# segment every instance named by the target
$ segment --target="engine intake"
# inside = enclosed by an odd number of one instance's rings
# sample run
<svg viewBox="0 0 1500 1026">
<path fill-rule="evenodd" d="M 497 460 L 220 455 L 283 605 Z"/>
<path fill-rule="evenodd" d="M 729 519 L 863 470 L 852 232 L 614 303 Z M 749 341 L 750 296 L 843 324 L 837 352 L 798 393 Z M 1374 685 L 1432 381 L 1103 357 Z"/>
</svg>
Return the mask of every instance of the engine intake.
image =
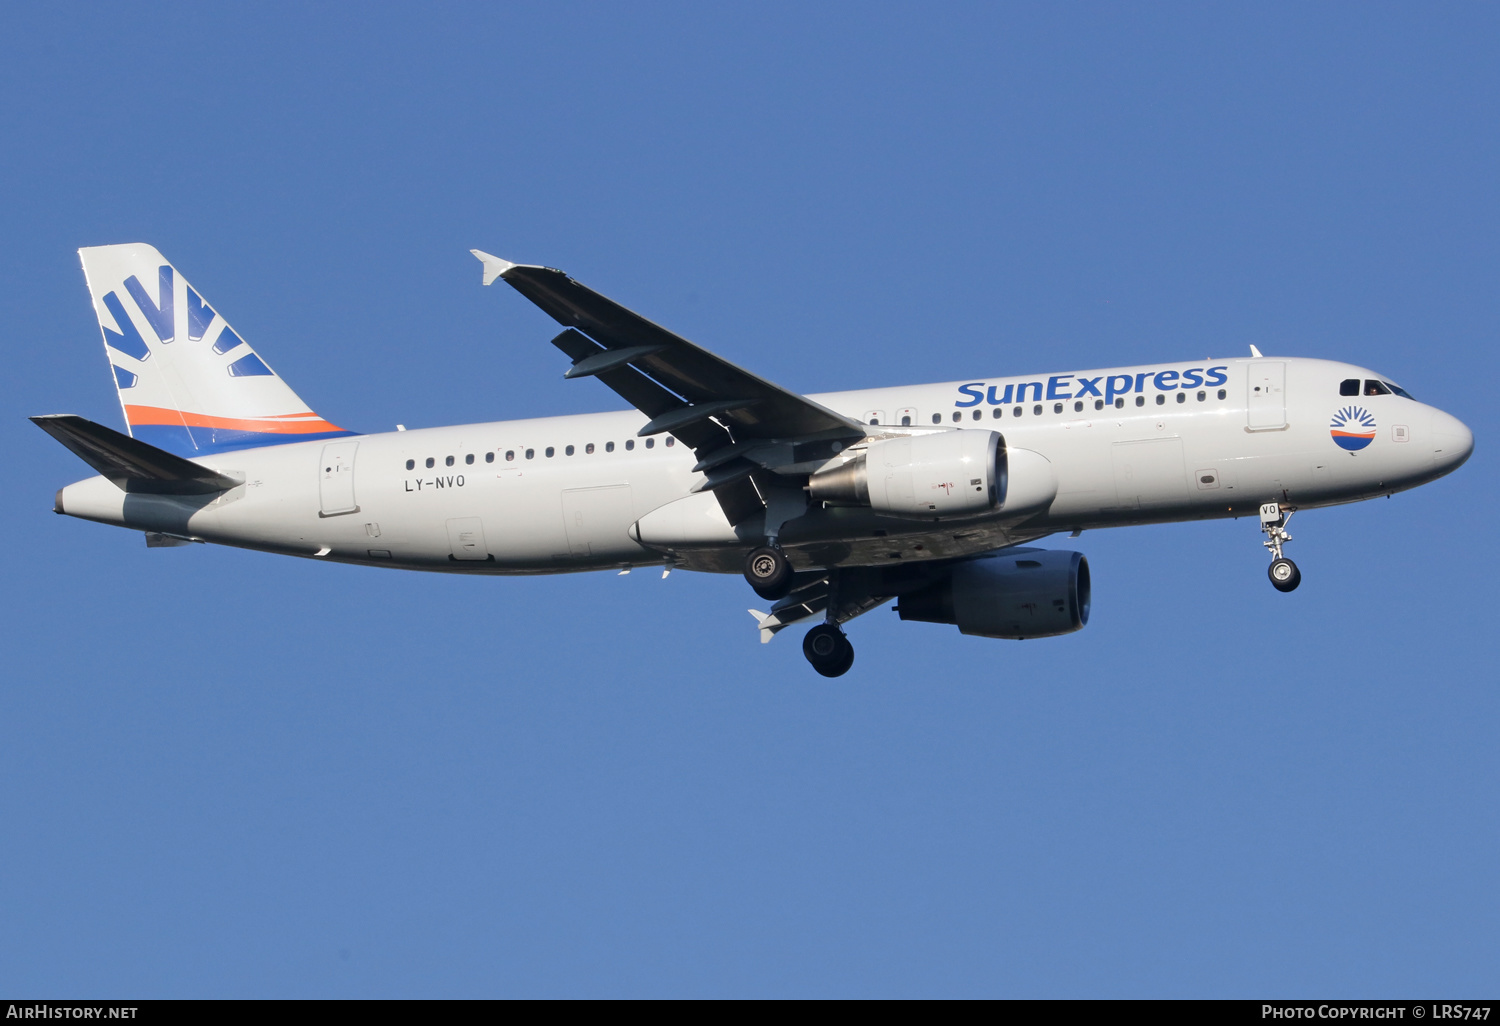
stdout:
<svg viewBox="0 0 1500 1026">
<path fill-rule="evenodd" d="M 901 619 L 957 625 L 962 634 L 1005 639 L 1024 639 L 1056 636 L 1077 631 L 1088 623 L 1091 600 L 1089 564 L 1081 553 L 1061 550 L 1015 549 L 1001 555 L 979 558 L 956 565 L 947 577 L 933 585 L 902 597 L 896 609 Z"/>
<path fill-rule="evenodd" d="M 1007 489 L 1007 451 L 1002 435 L 992 431 L 954 430 L 874 441 L 851 461 L 811 476 L 808 489 L 812 499 L 833 505 L 866 506 L 890 516 L 927 519 L 981 515 L 1001 508 Z"/>
</svg>

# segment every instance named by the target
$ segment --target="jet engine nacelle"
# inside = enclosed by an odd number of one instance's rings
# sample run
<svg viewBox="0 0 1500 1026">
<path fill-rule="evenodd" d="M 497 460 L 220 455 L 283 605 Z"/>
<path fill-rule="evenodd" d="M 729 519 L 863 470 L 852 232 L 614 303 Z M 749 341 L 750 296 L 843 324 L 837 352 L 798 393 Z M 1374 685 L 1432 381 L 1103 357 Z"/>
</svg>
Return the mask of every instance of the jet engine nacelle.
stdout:
<svg viewBox="0 0 1500 1026">
<path fill-rule="evenodd" d="M 813 500 L 841 506 L 867 506 L 880 513 L 898 517 L 929 519 L 982 515 L 1000 509 L 1006 492 L 1007 460 L 1004 440 L 996 431 L 954 430 L 884 439 L 870 443 L 864 452 L 842 465 L 811 476 L 808 489 Z"/>
<path fill-rule="evenodd" d="M 1000 434 L 991 431 L 952 430 L 872 442 L 864 452 L 841 465 L 815 474 L 809 479 L 809 493 L 814 500 L 841 506 L 866 506 L 890 516 L 926 519 L 985 515 L 991 513 L 1033 513 L 1046 509 L 1056 496 L 1058 485 L 1055 469 L 1045 457 L 1031 450 L 1008 447 Z"/>
<path fill-rule="evenodd" d="M 1056 636 L 1080 630 L 1088 621 L 1091 599 L 1090 575 L 1087 560 L 1081 553 L 1061 550 L 1017 549 L 995 556 L 980 558 L 955 565 L 948 577 L 924 589 L 901 597 L 897 609 L 901 619 L 958 625 L 962 634 L 1005 639 L 1023 639 Z"/>
</svg>

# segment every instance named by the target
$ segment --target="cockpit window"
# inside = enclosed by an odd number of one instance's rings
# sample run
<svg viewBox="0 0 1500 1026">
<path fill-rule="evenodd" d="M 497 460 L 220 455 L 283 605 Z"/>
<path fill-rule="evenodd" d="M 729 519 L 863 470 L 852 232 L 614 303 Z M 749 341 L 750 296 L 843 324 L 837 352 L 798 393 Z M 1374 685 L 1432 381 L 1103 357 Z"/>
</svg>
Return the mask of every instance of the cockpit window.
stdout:
<svg viewBox="0 0 1500 1026">
<path fill-rule="evenodd" d="M 1364 384 L 1364 396 L 1374 396 L 1391 394 L 1391 390 L 1381 381 L 1373 379 L 1367 379 Z"/>
<path fill-rule="evenodd" d="M 1360 392 L 1360 379 L 1345 379 L 1340 383 L 1339 394 L 1342 396 L 1357 396 Z"/>
<path fill-rule="evenodd" d="M 1414 397 L 1404 389 L 1397 385 L 1388 381 L 1383 383 L 1396 395 L 1415 401 Z"/>
</svg>

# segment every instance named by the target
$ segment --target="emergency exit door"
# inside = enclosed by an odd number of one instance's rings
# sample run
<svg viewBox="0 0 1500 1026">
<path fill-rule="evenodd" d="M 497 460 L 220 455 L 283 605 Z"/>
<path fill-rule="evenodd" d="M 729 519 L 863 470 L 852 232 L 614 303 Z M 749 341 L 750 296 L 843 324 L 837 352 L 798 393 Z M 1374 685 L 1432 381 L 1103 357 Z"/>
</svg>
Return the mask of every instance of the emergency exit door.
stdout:
<svg viewBox="0 0 1500 1026">
<path fill-rule="evenodd" d="M 323 447 L 320 468 L 320 516 L 327 517 L 358 512 L 360 507 L 356 504 L 354 481 L 355 458 L 358 445 L 357 441 L 328 443 Z"/>
</svg>

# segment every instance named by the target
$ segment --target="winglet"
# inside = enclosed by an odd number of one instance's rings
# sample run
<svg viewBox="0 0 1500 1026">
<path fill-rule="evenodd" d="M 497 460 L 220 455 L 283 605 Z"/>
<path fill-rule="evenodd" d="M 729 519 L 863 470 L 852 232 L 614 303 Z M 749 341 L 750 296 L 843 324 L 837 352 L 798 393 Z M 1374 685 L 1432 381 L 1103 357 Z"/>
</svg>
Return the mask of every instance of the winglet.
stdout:
<svg viewBox="0 0 1500 1026">
<path fill-rule="evenodd" d="M 1249 347 L 1253 358 L 1263 358 L 1263 355 L 1255 345 L 1251 344 Z"/>
<path fill-rule="evenodd" d="M 486 287 L 507 271 L 518 265 L 477 249 L 469 250 L 483 264 L 483 283 Z"/>
</svg>

